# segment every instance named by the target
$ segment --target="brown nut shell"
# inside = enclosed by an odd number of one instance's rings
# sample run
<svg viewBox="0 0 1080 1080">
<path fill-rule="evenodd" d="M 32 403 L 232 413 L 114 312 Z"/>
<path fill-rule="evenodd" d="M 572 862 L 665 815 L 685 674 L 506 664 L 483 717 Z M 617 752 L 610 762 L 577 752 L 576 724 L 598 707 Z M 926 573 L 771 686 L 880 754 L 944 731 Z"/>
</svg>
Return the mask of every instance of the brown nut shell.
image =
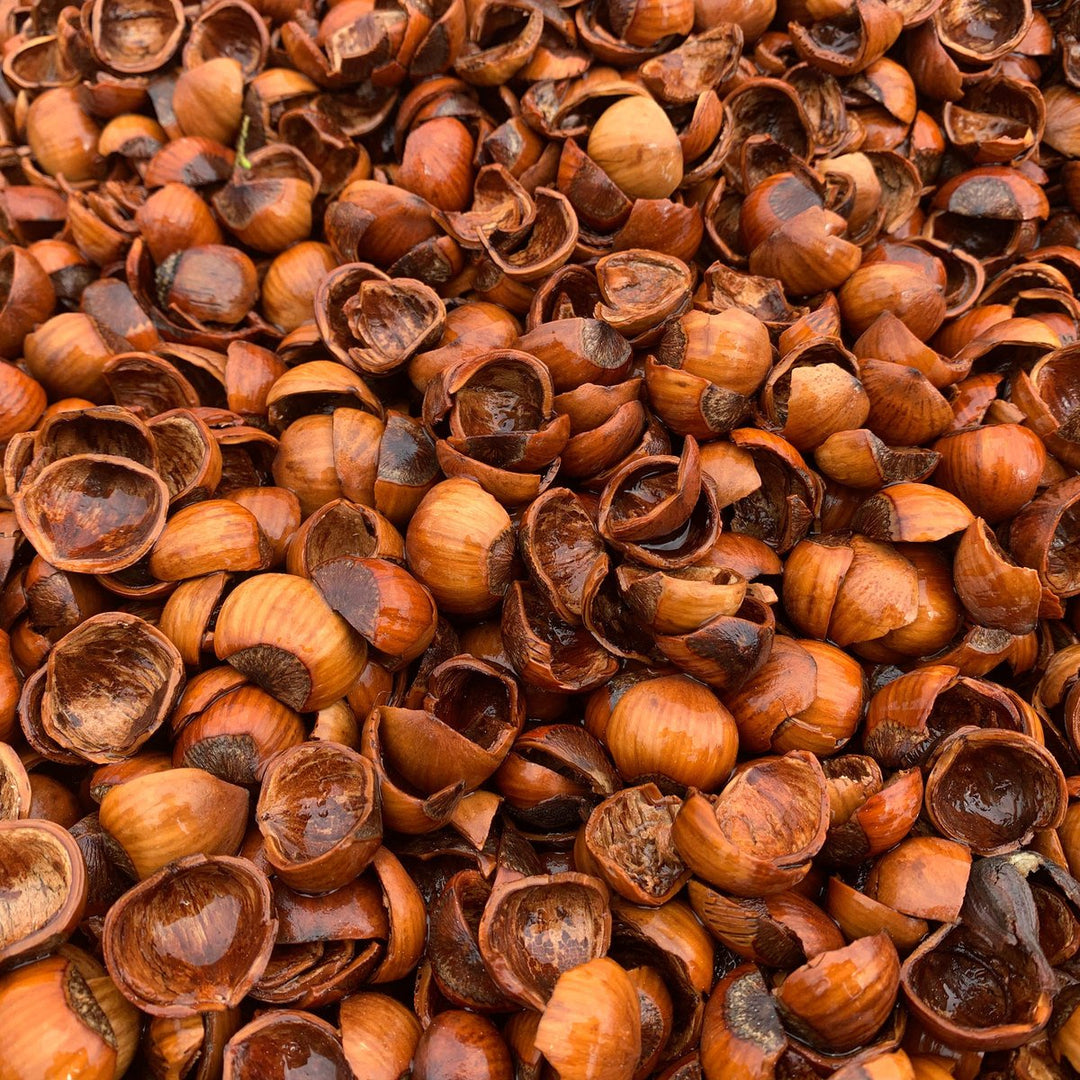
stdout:
<svg viewBox="0 0 1080 1080">
<path fill-rule="evenodd" d="M 611 959 L 603 957 L 589 960 L 560 975 L 543 1012 L 536 1034 L 536 1045 L 564 1080 L 625 1080 L 630 1077 L 641 1053 L 641 1020 L 636 989 L 626 971 Z"/>
<path fill-rule="evenodd" d="M 631 198 L 664 198 L 670 195 L 680 183 L 683 173 L 682 149 L 669 119 L 659 105 L 648 97 L 629 96 L 611 105 L 592 127 L 587 144 L 588 156 Z M 633 132 L 632 139 L 627 139 L 627 132 Z"/>
<path fill-rule="evenodd" d="M 571 623 L 581 616 L 587 584 L 597 562 L 606 557 L 603 543 L 580 497 L 565 487 L 548 489 L 531 502 L 523 515 L 518 534 L 522 555 L 531 576 L 561 619 Z"/>
<path fill-rule="evenodd" d="M 0 744 L 0 821 L 12 821 L 29 817 L 29 812 L 32 798 L 30 777 L 16 750 L 11 744 L 4 742 Z"/>
<path fill-rule="evenodd" d="M 255 686 L 244 684 L 239 673 L 228 667 L 226 671 L 241 679 L 241 685 L 225 690 L 205 705 L 202 701 L 188 703 L 188 692 L 181 699 L 172 717 L 174 736 L 172 760 L 175 767 L 190 766 L 199 767 L 228 782 L 243 785 L 259 784 L 271 758 L 280 751 L 303 742 L 306 728 L 297 713 Z M 222 669 L 211 669 L 188 683 L 189 694 L 204 679 L 210 680 Z"/>
<path fill-rule="evenodd" d="M 337 612 L 378 651 L 400 663 L 406 663 L 416 658 L 427 648 L 435 634 L 438 614 L 432 594 L 405 569 L 388 560 L 359 558 L 349 555 L 342 555 L 322 563 L 312 571 L 312 579 L 332 608 Z"/>
<path fill-rule="evenodd" d="M 718 981 L 706 1006 L 700 1047 L 701 1067 L 707 1080 L 713 1080 L 730 1074 L 748 1078 L 771 1077 L 787 1047 L 788 1040 L 780 1021 L 774 1000 L 758 966 L 743 963 Z"/>
<path fill-rule="evenodd" d="M 242 582 L 227 597 L 217 618 L 214 642 L 216 655 L 238 669 L 268 692 L 299 711 L 316 710 L 344 696 L 364 666 L 366 651 L 362 639 L 331 609 L 312 582 L 288 574 L 262 574 Z"/>
<path fill-rule="evenodd" d="M 367 867 L 382 841 L 381 807 L 374 769 L 367 759 L 347 747 L 329 741 L 306 742 L 281 752 L 267 765 L 256 810 L 256 822 L 264 837 L 267 858 L 279 879 L 299 891 L 316 893 L 329 892 L 348 883 Z"/>
<path fill-rule="evenodd" d="M 685 675 L 670 675 L 639 681 L 620 695 L 611 713 L 604 736 L 618 771 L 628 783 L 662 778 L 665 784 L 714 791 L 728 778 L 734 765 L 739 741 L 735 721 L 713 691 Z"/>
<path fill-rule="evenodd" d="M 509 1049 L 498 1028 L 487 1018 L 462 1010 L 447 1010 L 435 1016 L 419 1038 L 414 1054 L 411 1076 L 416 1080 L 451 1080 L 455 1077 L 469 1076 L 484 1080 L 503 1080 L 512 1076 L 512 1063 Z"/>
<path fill-rule="evenodd" d="M 187 1016 L 198 1012 L 226 1010 L 237 1006 L 261 975 L 269 959 L 278 925 L 272 909 L 271 891 L 265 875 L 246 859 L 196 855 L 174 862 L 127 892 L 110 910 L 104 923 L 103 946 L 107 968 L 126 998 L 143 1010 L 157 1016 Z"/>
<path fill-rule="evenodd" d="M 51 952 L 68 938 L 82 917 L 87 902 L 87 874 L 82 854 L 70 832 L 49 821 L 32 819 L 23 821 L 0 821 L 0 889 L 5 897 L 5 914 L 0 935 L 0 969 L 11 967 Z"/>
<path fill-rule="evenodd" d="M 53 955 L 0 975 L 0 1006 L 5 1044 L 4 1063 L 11 1076 L 20 1080 L 45 1076 L 53 1068 L 107 1079 L 124 1075 L 138 1050 L 140 1015 L 122 996 L 99 962 L 74 946 L 64 945 Z M 41 1021 L 46 1015 L 57 1041 L 41 1040 Z"/>
<path fill-rule="evenodd" d="M 120 0 L 95 0 L 88 10 L 89 28 L 94 52 L 100 61 L 115 71 L 127 74 L 138 74 L 153 71 L 167 63 L 178 46 L 185 27 L 184 14 L 179 0 L 158 0 L 142 5 L 136 5 Z"/>
<path fill-rule="evenodd" d="M 406 556 L 412 573 L 430 590 L 440 609 L 452 614 L 475 614 L 495 606 L 511 584 L 514 540 L 509 516 L 496 500 L 472 480 L 453 478 L 436 485 L 422 500 L 410 521 L 406 536 Z"/>
<path fill-rule="evenodd" d="M 174 860 L 197 853 L 208 855 L 233 855 L 239 850 L 247 825 L 249 796 L 245 789 L 225 782 L 200 769 L 184 768 L 144 774 L 110 788 L 102 799 L 99 814 L 102 826 L 117 843 L 128 860 L 134 876 L 146 878 Z"/>
<path fill-rule="evenodd" d="M 105 612 L 87 619 L 58 642 L 49 654 L 41 713 L 44 730 L 60 745 L 91 762 L 103 763 L 131 757 L 157 730 L 171 710 L 183 686 L 183 665 L 179 652 L 163 633 L 143 619 L 118 612 Z"/>
<path fill-rule="evenodd" d="M 649 783 L 634 787 L 626 788 L 607 799 L 593 810 L 584 828 L 582 843 L 596 871 L 618 894 L 635 903 L 657 907 L 672 898 L 689 878 L 691 872 L 683 863 L 672 841 L 672 826 L 683 801 L 676 796 L 662 794 L 655 784 Z"/>
<path fill-rule="evenodd" d="M 930 485 L 905 482 L 891 485 L 864 501 L 854 515 L 852 526 L 858 531 L 876 540 L 915 542 L 936 541 L 967 528 L 974 515 L 960 499 L 941 489 Z"/>
<path fill-rule="evenodd" d="M 367 1080 L 396 1080 L 408 1068 L 422 1029 L 416 1015 L 395 999 L 381 993 L 363 992 L 343 999 L 340 1010 L 340 1029 L 345 1054 L 357 1078 L 367 1076 Z"/>
<path fill-rule="evenodd" d="M 989 946 L 984 937 L 963 924 L 939 927 L 907 958 L 901 970 L 901 984 L 908 1008 L 914 1019 L 934 1037 L 959 1050 L 981 1051 L 1014 1048 L 1028 1041 L 1048 1024 L 1052 1011 L 1054 976 L 1035 942 L 1031 927 L 1021 930 L 1022 940 Z"/>
<path fill-rule="evenodd" d="M 163 480 L 153 470 L 128 459 L 96 454 L 79 454 L 54 461 L 14 495 L 14 506 L 21 528 L 38 552 L 59 569 L 85 573 L 112 573 L 132 565 L 148 552 L 164 527 L 170 494 Z"/>
<path fill-rule="evenodd" d="M 812 859 L 824 844 L 829 820 L 828 799 L 824 778 L 816 758 L 806 751 L 793 751 L 780 758 L 757 759 L 736 773 L 719 795 L 711 799 L 699 793 L 689 794 L 673 826 L 675 843 L 685 862 L 699 877 L 735 895 L 758 896 L 790 888 L 805 877 Z M 792 804 L 800 807 L 799 815 L 791 813 Z"/>
<path fill-rule="evenodd" d="M 177 648 L 185 664 L 196 667 L 206 652 L 212 651 L 212 623 L 231 578 L 224 571 L 206 576 L 182 582 L 173 590 L 166 601 L 159 620 L 159 628 Z"/>
<path fill-rule="evenodd" d="M 82 107 L 78 92 L 73 86 L 49 88 L 33 100 L 26 115 L 26 140 L 39 166 L 50 178 L 61 174 L 71 183 L 102 178 L 106 162 L 98 153 L 99 127 Z"/>
<path fill-rule="evenodd" d="M 962 844 L 937 837 L 910 837 L 880 857 L 872 868 L 866 884 L 867 895 L 905 915 L 919 919 L 954 922 L 958 919 L 968 883 L 972 862 L 971 852 Z"/>
<path fill-rule="evenodd" d="M 1042 593 L 1038 572 L 1034 569 L 1017 565 L 1001 547 L 983 518 L 976 518 L 966 529 L 957 546 L 953 568 L 956 591 L 970 618 L 979 625 L 1005 630 L 1013 634 L 1030 633 L 1037 625 Z"/>
<path fill-rule="evenodd" d="M 160 472 L 170 491 L 171 509 L 176 510 L 210 497 L 217 489 L 221 481 L 223 464 L 221 449 L 210 427 L 191 410 L 177 409 L 158 413 L 148 424 L 158 450 Z"/>
<path fill-rule="evenodd" d="M 976 514 L 995 524 L 1012 516 L 1036 494 L 1046 459 L 1046 448 L 1036 432 L 1017 424 L 993 424 L 948 434 L 934 443 L 934 449 L 942 455 L 934 475 L 934 482 L 959 497 Z"/>
<path fill-rule="evenodd" d="M 10 359 L 20 355 L 24 337 L 52 314 L 56 301 L 55 291 L 51 280 L 33 255 L 21 247 L 5 246 L 0 251 L 0 355 Z"/>
<path fill-rule="evenodd" d="M 843 1053 L 868 1043 L 887 1019 L 896 1001 L 900 976 L 900 965 L 895 946 L 887 935 L 883 934 L 862 938 L 842 948 L 818 954 L 803 967 L 790 974 L 776 992 L 777 1007 L 785 1022 L 796 1035 L 826 1052 Z M 840 1002 L 851 1002 L 848 1008 L 841 1008 Z"/>
<path fill-rule="evenodd" d="M 488 899 L 479 927 L 479 944 L 484 961 L 496 985 L 513 1000 L 543 1011 L 563 973 L 606 954 L 611 938 L 611 915 L 608 905 L 609 890 L 597 877 L 570 872 L 560 874 L 523 877 L 496 885 Z M 526 926 L 535 926 L 537 931 L 523 935 Z"/>
<path fill-rule="evenodd" d="M 429 832 L 447 825 L 465 794 L 466 782 L 462 779 L 432 792 L 420 792 L 403 780 L 399 782 L 401 762 L 394 756 L 395 746 L 392 740 L 384 746 L 382 730 L 384 724 L 402 721 L 401 713 L 417 713 L 426 718 L 420 710 L 405 710 L 387 706 L 375 706 L 364 721 L 360 739 L 360 751 L 372 762 L 378 774 L 384 822 L 389 829 L 410 834 Z M 402 727 L 408 731 L 407 721 Z"/>
<path fill-rule="evenodd" d="M 619 662 L 588 629 L 563 622 L 535 589 L 516 581 L 508 590 L 503 604 L 501 625 L 504 647 L 515 669 L 526 683 L 545 690 L 574 692 L 595 689 L 617 672 Z"/>
<path fill-rule="evenodd" d="M 467 869 L 454 874 L 447 882 L 430 909 L 427 955 L 433 978 L 443 996 L 454 1005 L 485 1012 L 507 1007 L 507 1000 L 488 975 L 480 953 L 477 935 L 480 918 L 492 888 L 478 870 Z"/>
<path fill-rule="evenodd" d="M 294 1010 L 275 1010 L 258 1017 L 235 1033 L 225 1047 L 222 1080 L 287 1080 L 299 1069 L 313 1070 L 326 1080 L 352 1080 L 353 1074 L 348 1064 L 337 1030 L 313 1014 Z"/>
<path fill-rule="evenodd" d="M 1065 778 L 1054 756 L 1034 739 L 1022 732 L 964 727 L 942 739 L 935 751 L 926 783 L 926 812 L 932 824 L 943 836 L 969 845 L 974 853 L 986 856 L 1008 853 L 1028 843 L 1037 829 L 1057 828 L 1064 819 L 1068 798 Z"/>
<path fill-rule="evenodd" d="M 179 1071 L 181 1076 L 187 1075 L 182 1071 L 187 1068 L 194 1080 L 204 1080 L 204 1074 L 219 1071 L 227 1040 L 240 1026 L 239 1010 L 228 1010 L 223 1012 L 199 1014 L 191 1017 L 152 1017 L 146 1027 L 143 1042 L 143 1048 L 149 1068 L 154 1075 L 168 1075 L 170 1070 Z"/>
<path fill-rule="evenodd" d="M 887 933 L 901 955 L 907 955 L 931 930 L 927 920 L 907 916 L 844 883 L 835 876 L 829 880 L 826 906 L 831 917 L 835 920 L 849 940 L 882 932 Z"/>
<path fill-rule="evenodd" d="M 697 880 L 688 885 L 688 899 L 695 912 L 712 934 L 723 944 L 742 957 L 769 967 L 789 969 L 799 966 L 822 952 L 842 947 L 845 941 L 836 924 L 814 903 L 795 891 L 772 894 L 763 898 L 739 899 L 727 897 Z"/>
<path fill-rule="evenodd" d="M 272 557 L 270 545 L 253 514 L 237 502 L 227 499 L 210 499 L 185 507 L 172 516 L 155 542 L 149 557 L 149 568 L 154 577 L 163 581 L 179 581 L 219 571 L 254 571 L 268 568 Z"/>
</svg>

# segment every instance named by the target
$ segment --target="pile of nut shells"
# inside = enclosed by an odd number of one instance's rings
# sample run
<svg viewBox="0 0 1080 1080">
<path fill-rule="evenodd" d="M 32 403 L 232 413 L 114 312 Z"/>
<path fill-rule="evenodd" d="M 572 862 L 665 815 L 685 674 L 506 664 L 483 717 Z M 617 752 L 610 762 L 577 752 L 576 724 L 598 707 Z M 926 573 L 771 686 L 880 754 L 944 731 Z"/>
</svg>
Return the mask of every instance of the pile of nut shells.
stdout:
<svg viewBox="0 0 1080 1080">
<path fill-rule="evenodd" d="M 127 0 L 0 0 L 0 1078 L 9 1080 L 729 1080 L 1072 1080 L 1080 1069 L 1080 621 L 1080 4 L 1058 0 L 523 0 Z"/>
</svg>

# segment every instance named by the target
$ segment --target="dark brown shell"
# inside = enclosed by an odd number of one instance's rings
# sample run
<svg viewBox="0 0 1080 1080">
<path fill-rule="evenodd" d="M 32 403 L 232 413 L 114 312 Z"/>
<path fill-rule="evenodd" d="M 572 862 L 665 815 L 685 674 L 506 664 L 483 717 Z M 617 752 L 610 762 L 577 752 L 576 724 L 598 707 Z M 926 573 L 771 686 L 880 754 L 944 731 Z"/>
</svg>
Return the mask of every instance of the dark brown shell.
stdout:
<svg viewBox="0 0 1080 1080">
<path fill-rule="evenodd" d="M 170 496 L 164 481 L 148 468 L 128 459 L 96 454 L 79 454 L 54 461 L 15 494 L 14 504 L 21 528 L 40 553 L 57 568 L 85 573 L 110 573 L 131 566 L 149 551 L 164 526 Z"/>
<path fill-rule="evenodd" d="M 131 889 L 111 908 L 104 923 L 103 946 L 108 971 L 125 997 L 153 1016 L 187 1016 L 198 1012 L 227 1010 L 238 1004 L 261 976 L 269 958 L 277 929 L 277 920 L 273 917 L 270 887 L 265 875 L 244 858 L 196 855 L 176 861 Z"/>
<path fill-rule="evenodd" d="M 576 872 L 520 878 L 496 885 L 487 901 L 479 927 L 480 952 L 496 985 L 514 1001 L 542 1010 L 552 992 L 560 974 L 606 953 L 611 939 L 611 917 L 606 886 L 599 879 Z M 526 934 L 524 928 L 536 925 L 537 932 Z"/>
<path fill-rule="evenodd" d="M 275 1010 L 257 1018 L 234 1034 L 225 1048 L 223 1067 L 223 1080 L 286 1080 L 298 1068 L 314 1069 L 327 1080 L 349 1080 L 353 1075 L 348 1063 L 337 1030 L 325 1021 L 309 1013 L 289 1010 Z"/>
<path fill-rule="evenodd" d="M 926 783 L 926 808 L 929 819 L 943 836 L 968 844 L 976 854 L 1001 855 L 1028 843 L 1036 829 L 1055 828 L 1063 821 L 1068 799 L 1065 778 L 1058 763 L 1045 747 L 1026 734 L 1014 731 L 961 728 L 940 742 L 931 760 Z"/>
<path fill-rule="evenodd" d="M 382 815 L 375 771 L 370 762 L 355 751 L 336 743 L 321 740 L 299 744 L 281 752 L 267 765 L 256 810 L 256 822 L 264 837 L 267 857 L 279 878 L 295 888 L 316 893 L 329 892 L 348 883 L 367 867 L 382 841 Z"/>
</svg>

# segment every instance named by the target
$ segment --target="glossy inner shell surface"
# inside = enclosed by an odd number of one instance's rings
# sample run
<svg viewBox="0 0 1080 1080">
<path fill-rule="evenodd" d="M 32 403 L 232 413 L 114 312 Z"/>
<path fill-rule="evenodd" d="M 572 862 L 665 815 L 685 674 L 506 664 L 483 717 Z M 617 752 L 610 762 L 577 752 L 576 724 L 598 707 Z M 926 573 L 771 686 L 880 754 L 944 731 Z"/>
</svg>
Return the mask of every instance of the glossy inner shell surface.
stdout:
<svg viewBox="0 0 1080 1080">
<path fill-rule="evenodd" d="M 116 750 L 120 739 L 137 746 L 161 723 L 179 682 L 177 657 L 170 643 L 147 631 L 146 625 L 133 620 L 122 622 L 102 622 L 75 632 L 54 649 L 46 688 L 59 715 L 56 722 L 71 726 L 80 746 Z"/>
<path fill-rule="evenodd" d="M 497 962 L 504 971 L 500 983 L 514 987 L 529 1000 L 546 1002 L 560 974 L 602 953 L 610 940 L 610 917 L 604 908 L 605 890 L 588 880 L 584 881 L 556 877 L 521 883 L 487 905 L 488 925 L 481 930 L 491 956 L 504 954 Z"/>
<path fill-rule="evenodd" d="M 118 570 L 131 564 L 149 549 L 165 516 L 164 484 L 147 470 L 139 468 L 126 459 L 79 454 L 56 462 L 42 472 L 22 495 L 23 512 L 28 527 L 54 562 L 90 572 Z"/>
<path fill-rule="evenodd" d="M 289 754 L 287 766 L 272 771 L 270 783 L 264 788 L 260 805 L 260 821 L 264 829 L 270 830 L 283 857 L 289 861 L 302 862 L 324 854 L 356 830 L 371 813 L 374 792 L 371 772 L 360 768 L 352 760 L 331 748 L 314 743 L 302 752 Z"/>
<path fill-rule="evenodd" d="M 948 934 L 938 946 L 913 964 L 910 978 L 912 988 L 924 1004 L 944 1021 L 969 1030 L 992 1029 L 1030 1021 L 1039 996 L 1037 987 L 973 940 L 962 928 Z"/>
<path fill-rule="evenodd" d="M 294 1077 L 307 1075 L 322 1080 L 345 1080 L 351 1075 L 341 1045 L 334 1032 L 309 1015 L 290 1013 L 277 1018 L 272 1016 L 261 1026 L 257 1021 L 237 1034 L 229 1049 L 229 1075 L 235 1080 L 290 1080 Z"/>
<path fill-rule="evenodd" d="M 238 861 L 205 860 L 197 856 L 186 862 L 173 863 L 126 895 L 123 904 L 112 910 L 110 927 L 106 929 L 106 949 L 111 970 L 121 975 L 125 990 L 151 1012 L 161 1015 L 185 1015 L 192 1010 L 220 1010 L 240 1001 L 266 963 L 271 928 L 268 891 L 264 880 L 254 869 Z"/>
<path fill-rule="evenodd" d="M 1042 762 L 1014 754 L 1003 748 L 973 746 L 960 752 L 941 774 L 930 795 L 942 825 L 954 835 L 962 836 L 978 850 L 988 850 L 1022 839 L 1036 824 L 1054 819 L 1059 798 L 1053 772 Z"/>
</svg>

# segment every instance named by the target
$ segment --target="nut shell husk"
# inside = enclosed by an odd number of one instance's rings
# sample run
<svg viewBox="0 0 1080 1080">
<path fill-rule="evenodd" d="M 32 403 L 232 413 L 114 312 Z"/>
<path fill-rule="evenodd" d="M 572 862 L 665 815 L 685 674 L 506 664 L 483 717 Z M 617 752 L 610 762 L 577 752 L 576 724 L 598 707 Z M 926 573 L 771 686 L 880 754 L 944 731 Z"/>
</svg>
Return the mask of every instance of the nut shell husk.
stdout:
<svg viewBox="0 0 1080 1080">
<path fill-rule="evenodd" d="M 0 1073 L 203 1080 L 298 1073 L 414 1080 L 742 1080 L 975 1080 L 1067 1080 L 1080 1044 L 1080 784 L 1080 162 L 1080 9 L 1067 0 L 309 0 L 87 0 L 79 6 L 9 0 L 0 17 L 0 158 L 0 851 L 0 1036 Z M 200 881 L 198 901 L 157 927 L 153 899 L 176 878 Z M 140 1004 L 65 943 L 76 932 Z M 118 949 L 114 926 L 138 908 L 146 916 Z"/>
<path fill-rule="evenodd" d="M 957 842 L 930 836 L 908 838 L 894 849 L 879 858 L 872 869 L 867 882 L 867 894 L 905 915 L 921 919 L 955 922 L 959 917 L 970 875 L 972 860 L 970 850 Z"/>
<path fill-rule="evenodd" d="M 340 556 L 323 562 L 312 574 L 312 579 L 333 608 L 378 651 L 403 663 L 413 660 L 427 648 L 435 634 L 438 614 L 432 594 L 406 570 L 387 560 L 361 559 L 350 556 Z"/>
<path fill-rule="evenodd" d="M 774 1003 L 760 971 L 755 965 L 745 964 L 737 967 L 718 981 L 705 1011 L 701 1045 L 701 1066 L 709 1080 L 724 1075 L 728 1069 L 736 1069 L 748 1076 L 770 1075 L 787 1047 L 787 1039 Z"/>
<path fill-rule="evenodd" d="M 944 739 L 936 749 L 927 779 L 926 808 L 929 819 L 945 837 L 969 844 L 974 852 L 984 855 L 1004 854 L 1028 842 L 1035 829 L 1056 827 L 1063 821 L 1067 802 L 1065 778 L 1055 759 L 1041 744 L 1021 732 L 960 729 Z M 993 793 L 972 798 L 979 780 L 972 774 L 984 771 L 994 777 Z M 959 795 L 960 789 L 968 793 L 964 798 Z"/>
<path fill-rule="evenodd" d="M 179 581 L 223 570 L 233 572 L 254 571 L 268 568 L 272 557 L 270 545 L 262 533 L 255 515 L 235 501 L 211 499 L 186 507 L 173 515 L 157 539 L 149 557 L 149 568 L 154 577 L 163 581 Z"/>
<path fill-rule="evenodd" d="M 344 999 L 341 1004 L 340 1015 L 341 1036 L 346 1057 L 358 1077 L 367 1069 L 371 1080 L 395 1080 L 408 1067 L 421 1033 L 420 1023 L 412 1012 L 394 999 L 380 993 L 364 992 Z"/>
<path fill-rule="evenodd" d="M 492 979 L 511 999 L 541 1010 L 548 1002 L 562 974 L 605 954 L 611 939 L 611 917 L 607 887 L 599 879 L 584 874 L 566 873 L 556 875 L 524 877 L 494 887 L 487 901 L 479 927 L 479 948 Z M 521 939 L 521 929 L 537 907 L 550 912 L 550 924 L 537 940 Z"/>
<path fill-rule="evenodd" d="M 21 353 L 23 338 L 51 315 L 56 302 L 55 292 L 52 282 L 35 257 L 21 247 L 7 246 L 0 250 L 0 284 L 4 301 L 0 306 L 0 354 L 11 360 Z"/>
<path fill-rule="evenodd" d="M 211 669 L 190 682 L 173 715 L 172 727 L 175 732 L 172 757 L 174 767 L 196 766 L 232 784 L 253 785 L 261 781 L 270 760 L 279 752 L 304 741 L 305 728 L 298 714 L 256 687 L 245 684 L 239 674 L 229 667 L 228 672 L 238 677 L 239 685 L 222 689 L 204 708 L 201 701 L 188 703 L 189 694 L 193 698 L 200 680 L 212 679 L 221 669 Z"/>
<path fill-rule="evenodd" d="M 1020 941 L 993 949 L 974 931 L 965 926 L 943 926 L 927 938 L 906 960 L 901 971 L 901 986 L 912 1014 L 934 1035 L 961 1049 L 982 1050 L 1004 1049 L 1021 1045 L 1048 1024 L 1052 1006 L 1052 974 L 1033 938 L 1032 925 L 1021 931 Z M 959 998 L 946 994 L 953 987 L 966 990 Z"/>
<path fill-rule="evenodd" d="M 68 831 L 48 821 L 31 819 L 26 821 L 0 821 L 0 848 L 3 852 L 1 875 L 9 912 L 0 946 L 0 969 L 9 968 L 49 953 L 66 940 L 82 917 L 87 902 L 87 875 L 81 852 Z"/>
<path fill-rule="evenodd" d="M 164 527 L 170 494 L 163 480 L 153 470 L 128 459 L 96 454 L 77 454 L 53 462 L 14 494 L 13 504 L 22 529 L 49 562 L 60 569 L 86 573 L 111 573 L 133 565 L 148 552 Z M 122 492 L 123 500 L 110 498 L 111 492 Z"/>
<path fill-rule="evenodd" d="M 207 855 L 234 855 L 239 849 L 246 829 L 249 798 L 247 790 L 223 781 L 200 769 L 186 768 L 147 773 L 110 788 L 102 799 L 100 810 L 101 825 L 123 851 L 135 876 L 147 878 L 176 859 L 200 853 Z"/>
<path fill-rule="evenodd" d="M 716 694 L 683 674 L 639 680 L 618 698 L 608 720 L 604 737 L 616 766 L 626 782 L 663 778 L 665 786 L 695 787 L 705 791 L 715 791 L 729 776 L 734 765 L 739 741 L 735 722 Z"/>
<path fill-rule="evenodd" d="M 636 991 L 624 969 L 608 958 L 596 958 L 561 975 L 543 1012 L 536 1034 L 536 1045 L 566 1080 L 623 1080 L 631 1076 L 641 1052 L 641 1024 Z"/>
<path fill-rule="evenodd" d="M 453 478 L 438 484 L 424 497 L 411 519 L 406 535 L 406 558 L 413 573 L 431 592 L 440 608 L 450 613 L 474 613 L 494 607 L 511 585 L 514 544 L 509 517 L 503 508 L 475 482 L 464 478 Z"/>
<path fill-rule="evenodd" d="M 448 1010 L 435 1016 L 419 1038 L 414 1055 L 412 1075 L 419 1080 L 430 1079 L 445 1075 L 448 1065 L 464 1074 L 482 1077 L 510 1076 L 512 1068 L 510 1052 L 498 1029 L 489 1019 L 466 1011 Z"/>
<path fill-rule="evenodd" d="M 969 616 L 980 625 L 1002 629 L 1014 634 L 1028 633 L 1035 629 L 1042 597 L 1042 587 L 1036 570 L 1017 565 L 1000 546 L 985 521 L 977 517 L 967 529 L 960 540 L 954 560 L 954 579 L 957 593 Z"/>
<path fill-rule="evenodd" d="M 756 760 L 741 771 L 712 799 L 695 792 L 688 795 L 674 825 L 674 841 L 685 862 L 699 877 L 735 895 L 755 896 L 781 891 L 798 883 L 809 872 L 810 862 L 824 843 L 828 825 L 828 799 L 821 767 L 812 753 L 794 750 L 781 758 Z M 802 811 L 797 819 L 779 809 L 797 799 Z M 746 835 L 755 836 L 755 848 L 748 850 L 744 844 Z"/>
<path fill-rule="evenodd" d="M 319 709 L 344 695 L 363 667 L 367 652 L 362 641 L 341 617 L 334 613 L 313 584 L 301 578 L 283 574 L 262 574 L 244 581 L 228 595 L 218 615 L 214 641 L 215 655 L 231 664 L 272 695 L 300 711 Z"/>
<path fill-rule="evenodd" d="M 8 743 L 0 743 L 0 821 L 10 821 L 28 817 L 31 803 L 31 788 L 29 776 L 15 748 Z"/>
<path fill-rule="evenodd" d="M 336 1029 L 313 1014 L 292 1010 L 275 1010 L 254 1020 L 237 1031 L 230 1039 L 225 1049 L 222 1076 L 228 1080 L 243 1080 L 256 1077 L 285 1078 L 299 1065 L 317 1069 L 332 1080 L 347 1080 L 352 1075 Z"/>
<path fill-rule="evenodd" d="M 0 990 L 6 1047 L 4 1064 L 13 1077 L 26 1078 L 45 1075 L 50 1068 L 84 1071 L 103 1077 L 119 1077 L 127 1070 L 138 1048 L 139 1012 L 123 998 L 101 964 L 85 951 L 64 944 L 55 954 L 0 975 Z M 48 1015 L 60 1041 L 42 1047 L 40 1036 L 41 1016 Z"/>
<path fill-rule="evenodd" d="M 588 156 L 631 198 L 664 198 L 671 194 L 681 181 L 683 170 L 682 151 L 675 132 L 663 110 L 648 97 L 630 96 L 610 106 L 593 127 L 589 135 Z M 634 129 L 634 145 L 627 146 L 625 136 L 627 129 Z"/>
<path fill-rule="evenodd" d="M 798 1036 L 825 1051 L 838 1052 L 850 1051 L 870 1041 L 892 1011 L 899 987 L 900 966 L 895 947 L 887 934 L 859 939 L 840 949 L 821 953 L 787 977 L 776 993 L 777 1008 L 787 1024 Z M 836 1010 L 834 995 L 853 1004 L 851 1012 L 842 1013 Z"/>
<path fill-rule="evenodd" d="M 270 887 L 265 875 L 245 859 L 196 855 L 172 863 L 130 890 L 110 909 L 105 921 L 103 945 L 107 967 L 124 996 L 143 1010 L 157 1016 L 187 1016 L 198 1012 L 226 1010 L 237 1006 L 262 973 L 269 958 L 278 924 L 272 913 Z M 184 938 L 193 948 L 178 956 L 174 937 L 180 930 L 177 923 L 189 926 Z M 218 915 L 222 896 L 233 898 L 230 913 Z"/>
<path fill-rule="evenodd" d="M 169 1070 L 178 1071 L 183 1075 L 185 1067 L 193 1077 L 220 1069 L 226 1042 L 241 1024 L 237 1009 L 219 1013 L 210 1013 L 182 1018 L 152 1017 L 146 1027 L 142 1044 L 148 1066 L 155 1077 L 167 1075 Z"/>
<path fill-rule="evenodd" d="M 671 829 L 682 802 L 677 796 L 663 796 L 655 784 L 650 783 L 632 788 L 627 788 L 606 800 L 593 810 L 580 838 L 596 872 L 620 895 L 636 903 L 659 906 L 674 896 L 690 876 L 671 840 Z"/>
<path fill-rule="evenodd" d="M 374 769 L 366 758 L 344 746 L 328 741 L 304 743 L 281 752 L 266 767 L 256 811 L 256 821 L 264 837 L 266 855 L 278 878 L 294 888 L 315 893 L 330 892 L 356 877 L 370 862 L 382 841 L 381 809 Z"/>
<path fill-rule="evenodd" d="M 157 731 L 177 700 L 184 683 L 183 663 L 174 645 L 158 629 L 138 617 L 113 611 L 91 616 L 57 642 L 49 655 L 41 707 L 43 728 L 58 744 L 92 762 L 101 763 L 129 758 Z"/>
</svg>

